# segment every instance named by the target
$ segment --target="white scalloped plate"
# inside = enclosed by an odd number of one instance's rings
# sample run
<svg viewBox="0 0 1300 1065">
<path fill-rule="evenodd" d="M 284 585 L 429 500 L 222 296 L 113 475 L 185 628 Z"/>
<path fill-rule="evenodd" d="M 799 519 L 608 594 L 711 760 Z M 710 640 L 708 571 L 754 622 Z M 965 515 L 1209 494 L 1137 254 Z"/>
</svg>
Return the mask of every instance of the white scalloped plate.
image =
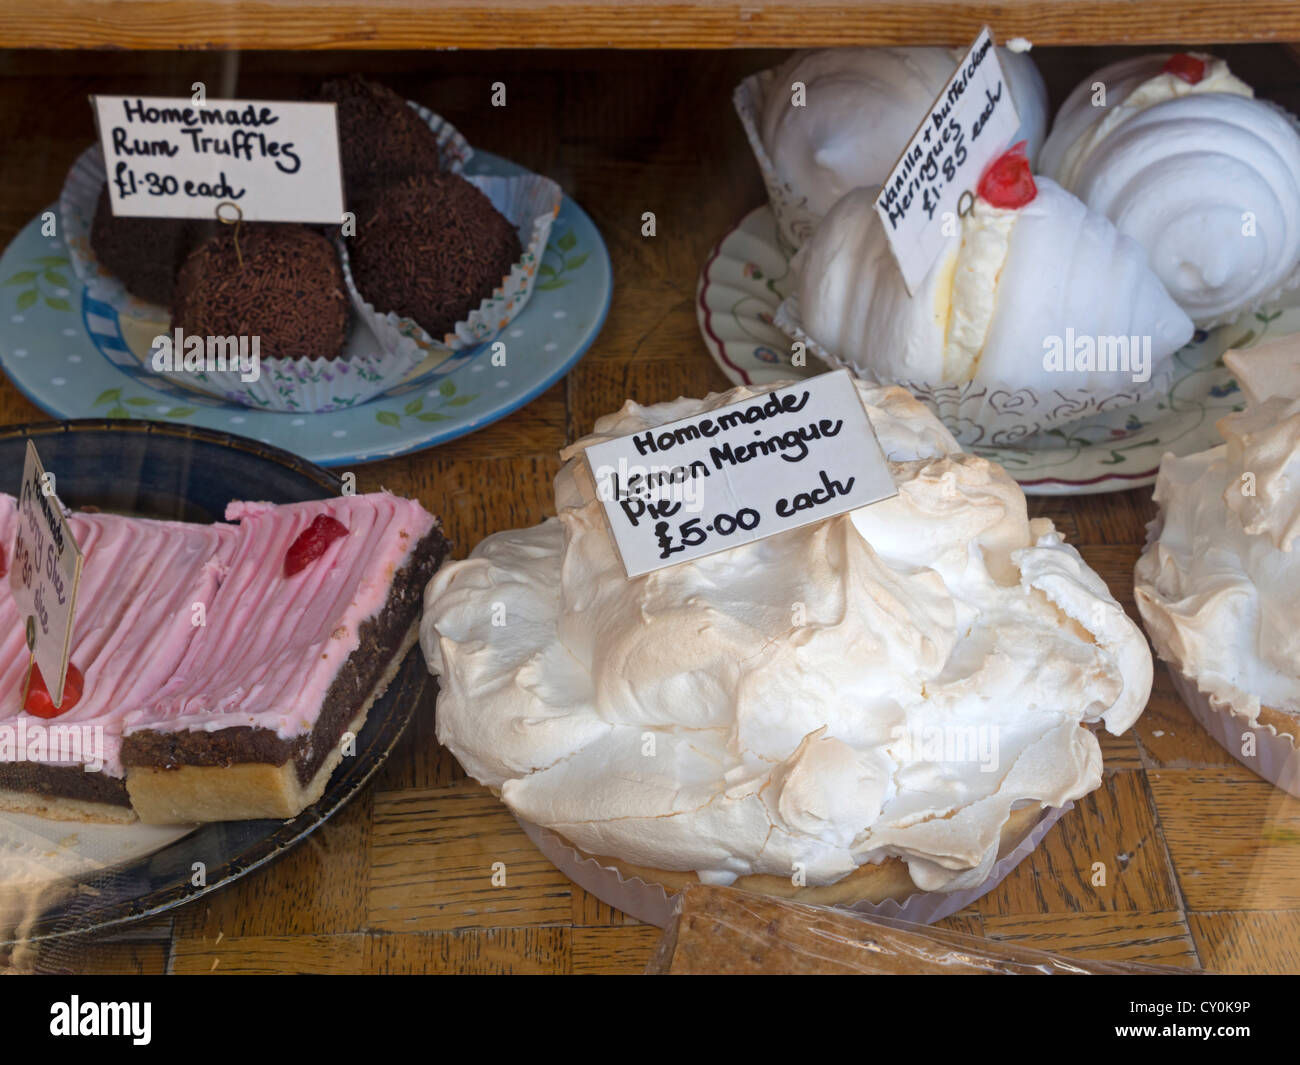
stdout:
<svg viewBox="0 0 1300 1065">
<path fill-rule="evenodd" d="M 1221 361 L 1224 351 L 1256 344 L 1262 337 L 1300 331 L 1300 298 L 1292 293 L 1286 302 L 1206 332 L 1198 331 L 1192 342 L 1175 356 L 1176 376 L 1168 394 L 1156 400 L 1074 422 L 1036 435 L 1016 446 L 975 446 L 968 449 L 1001 463 L 1030 495 L 1075 495 L 1118 491 L 1154 483 L 1161 456 L 1168 450 L 1182 456 L 1222 443 L 1214 422 L 1243 405 L 1236 381 Z M 790 363 L 790 341 L 771 321 L 790 284 L 789 262 L 778 245 L 771 208 L 765 205 L 748 213 L 722 237 L 703 267 L 697 289 L 697 315 L 706 348 L 730 380 L 737 384 L 762 384 L 809 377 L 827 370 L 816 358 L 799 368 Z"/>
</svg>

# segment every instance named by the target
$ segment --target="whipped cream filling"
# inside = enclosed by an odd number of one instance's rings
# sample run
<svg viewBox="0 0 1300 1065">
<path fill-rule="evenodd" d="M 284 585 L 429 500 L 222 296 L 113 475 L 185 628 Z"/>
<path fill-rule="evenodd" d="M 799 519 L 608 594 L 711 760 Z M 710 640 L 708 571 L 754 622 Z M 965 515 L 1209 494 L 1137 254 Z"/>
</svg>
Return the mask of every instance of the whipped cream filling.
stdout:
<svg viewBox="0 0 1300 1065">
<path fill-rule="evenodd" d="M 1261 705 L 1300 714 L 1300 630 L 1295 613 L 1300 597 L 1300 551 L 1293 550 L 1300 531 L 1300 400 L 1274 395 L 1218 422 L 1226 444 L 1183 458 L 1164 456 L 1154 496 L 1162 511 L 1158 535 L 1149 545 L 1136 566 L 1136 600 L 1157 651 L 1212 698 L 1257 722 Z M 1234 368 L 1249 381 L 1251 352 L 1240 352 Z M 1258 394 L 1265 390 L 1257 380 L 1247 390 Z"/>
<path fill-rule="evenodd" d="M 726 882 L 744 874 L 803 875 L 809 885 L 835 882 L 861 865 L 899 856 L 925 890 L 955 890 L 986 878 L 1010 811 L 1025 805 L 1058 806 L 1098 785 L 1102 760 L 1089 721 L 1122 732 L 1145 706 L 1152 670 L 1144 639 L 1098 578 L 1043 519 L 1027 520 L 1021 489 L 998 466 L 963 452 L 934 416 L 902 389 L 857 385 L 900 491 L 895 499 L 628 581 L 623 572 L 581 451 L 592 444 L 762 393 L 749 389 L 646 407 L 631 402 L 568 450 L 556 483 L 557 518 L 484 539 L 467 560 L 445 566 L 427 587 L 420 640 L 432 671 L 441 676 L 437 735 L 473 777 L 498 791 L 516 814 L 556 831 L 588 853 Z"/>
<path fill-rule="evenodd" d="M 1199 82 L 1192 84 L 1174 74 L 1162 71 L 1167 55 L 1143 57 L 1132 66 L 1115 64 L 1115 77 L 1109 77 L 1106 69 L 1088 80 L 1087 106 L 1090 110 L 1090 119 L 1068 144 L 1062 144 L 1044 158 L 1044 171 L 1066 188 L 1074 190 L 1081 171 L 1097 146 L 1128 120 L 1155 105 L 1184 96 L 1202 94 L 1227 94 L 1254 98 L 1254 89 L 1231 73 L 1227 62 L 1207 54 L 1190 53 L 1206 64 L 1204 74 Z M 1067 120 L 1073 119 L 1074 125 L 1083 125 L 1083 101 L 1072 98 L 1062 109 Z M 1105 86 L 1106 102 L 1104 106 L 1094 106 L 1092 85 L 1099 82 Z"/>
<path fill-rule="evenodd" d="M 1057 394 L 1071 389 L 1132 397 L 1135 385 L 1164 374 L 1170 355 L 1191 338 L 1194 326 L 1151 271 L 1143 248 L 1050 179 L 1039 178 L 1036 198 L 1017 210 L 1000 209 L 978 199 L 914 295 L 907 290 L 874 205 L 874 191 L 860 188 L 842 199 L 794 258 L 796 312 L 806 334 L 832 355 L 879 382 L 921 386 L 972 382 L 996 389 L 1036 389 L 1044 409 L 1057 405 Z M 1063 357 L 1067 346 L 1081 337 L 1092 342 L 1092 366 Z M 1062 354 L 1061 366 L 1049 366 L 1046 357 L 1054 342 Z"/>
<path fill-rule="evenodd" d="M 943 360 L 945 381 L 966 382 L 975 376 L 997 306 L 998 282 L 1010 248 L 1011 234 L 1018 217 L 1016 210 L 993 207 L 977 197 L 971 210 L 962 220 L 962 237 L 953 268 L 951 286 L 941 286 L 939 291 L 947 293 L 945 349 Z"/>
</svg>

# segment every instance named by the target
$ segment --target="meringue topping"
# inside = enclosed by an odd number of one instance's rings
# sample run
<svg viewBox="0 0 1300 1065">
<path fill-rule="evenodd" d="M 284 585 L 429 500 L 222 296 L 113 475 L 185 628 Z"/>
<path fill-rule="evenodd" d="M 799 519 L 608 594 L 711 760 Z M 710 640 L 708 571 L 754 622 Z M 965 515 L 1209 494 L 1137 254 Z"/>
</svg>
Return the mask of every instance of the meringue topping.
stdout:
<svg viewBox="0 0 1300 1065">
<path fill-rule="evenodd" d="M 1145 642 L 1100 580 L 1044 519 L 1027 520 L 1023 492 L 999 466 L 962 451 L 936 418 L 905 391 L 856 383 L 900 493 L 884 502 L 630 580 L 625 578 L 582 451 L 602 439 L 641 431 L 768 391 L 745 389 L 645 407 L 631 402 L 566 451 L 556 482 L 557 518 L 486 538 L 465 561 L 446 565 L 427 587 L 420 640 L 432 671 L 441 676 L 437 734 L 470 774 L 499 793 L 518 816 L 552 829 L 586 852 L 662 869 L 692 870 L 714 884 L 750 874 L 803 875 L 809 885 L 835 882 L 863 864 L 899 855 L 922 890 L 953 890 L 985 879 L 1011 809 L 1028 804 L 1058 806 L 1098 786 L 1102 760 L 1088 721 L 1120 733 L 1138 717 L 1150 689 L 1151 665 Z"/>
<path fill-rule="evenodd" d="M 1300 531 L 1300 398 L 1272 395 L 1217 423 L 1226 444 L 1183 458 L 1164 456 L 1154 496 L 1163 513 L 1158 534 L 1136 566 L 1136 600 L 1157 651 L 1213 698 L 1257 722 L 1260 705 L 1300 714 L 1300 629 L 1294 612 L 1300 599 L 1300 552 L 1293 550 Z M 1260 351 L 1264 358 L 1242 375 L 1256 395 L 1269 391 L 1254 370 L 1275 376 L 1270 353 Z M 1229 365 L 1249 368 L 1255 351 L 1231 353 Z"/>
</svg>

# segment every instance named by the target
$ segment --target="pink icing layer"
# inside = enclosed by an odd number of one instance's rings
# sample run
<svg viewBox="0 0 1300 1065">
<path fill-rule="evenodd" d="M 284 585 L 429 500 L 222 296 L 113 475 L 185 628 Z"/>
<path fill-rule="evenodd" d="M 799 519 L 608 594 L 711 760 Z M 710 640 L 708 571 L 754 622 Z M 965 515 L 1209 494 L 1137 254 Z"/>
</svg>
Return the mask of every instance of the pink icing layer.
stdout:
<svg viewBox="0 0 1300 1065">
<path fill-rule="evenodd" d="M 417 542 L 434 527 L 434 519 L 416 502 L 383 492 L 279 506 L 260 503 L 231 503 L 225 517 L 239 521 L 239 537 L 230 571 L 207 611 L 207 622 L 172 678 L 146 710 L 127 714 L 125 733 L 147 728 L 161 731 L 212 730 L 244 725 L 274 730 L 282 740 L 304 735 L 315 725 L 322 700 L 343 663 L 359 645 L 359 625 L 384 607 L 393 577 Z M 332 542 L 322 556 L 289 579 L 282 574 L 288 546 L 321 514 L 327 514 L 345 525 L 349 533 Z"/>
<path fill-rule="evenodd" d="M 305 734 L 314 726 L 322 700 L 343 662 L 359 643 L 359 625 L 384 606 L 391 580 L 417 542 L 434 527 L 434 519 L 416 502 L 383 492 L 287 505 L 233 502 L 227 507 L 227 524 L 199 525 L 75 512 L 69 520 L 85 556 L 74 627 L 72 660 L 85 674 L 85 693 L 77 705 L 52 721 L 104 726 L 104 772 L 121 777 L 121 736 L 135 730 L 214 730 L 246 724 L 274 730 L 283 739 Z M 5 578 L 0 589 L 0 720 L 50 724 L 20 711 L 19 700 L 27 656 L 17 609 Z M 282 575 L 288 545 L 320 514 L 330 514 L 349 529 L 320 558 L 289 579 Z M 0 494 L 0 536 L 5 566 L 11 558 L 16 516 L 14 497 Z M 193 625 L 195 602 L 205 603 L 205 625 Z"/>
<path fill-rule="evenodd" d="M 0 593 L 0 723 L 102 725 L 104 772 L 120 778 L 121 723 L 129 713 L 147 705 L 176 669 L 199 630 L 192 623 L 195 602 L 210 602 L 231 560 L 238 530 L 228 525 L 202 525 L 128 518 L 107 514 L 70 514 L 69 522 L 84 559 L 75 615 L 70 660 L 84 673 L 84 693 L 76 705 L 49 721 L 24 713 L 20 703 L 28 658 L 19 610 L 9 590 L 7 566 L 12 557 L 17 520 L 15 498 L 0 494 L 0 541 L 3 545 L 6 573 Z"/>
</svg>

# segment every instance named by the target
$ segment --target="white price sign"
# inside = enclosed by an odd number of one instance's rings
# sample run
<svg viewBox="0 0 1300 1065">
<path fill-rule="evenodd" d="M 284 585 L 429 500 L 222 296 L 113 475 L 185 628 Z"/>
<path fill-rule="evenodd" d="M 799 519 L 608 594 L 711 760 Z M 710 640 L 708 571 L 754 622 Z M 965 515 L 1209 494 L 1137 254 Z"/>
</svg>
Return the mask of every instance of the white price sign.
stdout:
<svg viewBox="0 0 1300 1065">
<path fill-rule="evenodd" d="M 34 638 L 34 657 L 55 706 L 61 706 L 69 656 L 76 599 L 83 557 L 33 445 L 29 439 L 18 498 L 18 518 L 13 561 L 9 575 L 11 591 L 21 616 Z"/>
<path fill-rule="evenodd" d="M 591 446 L 585 454 L 628 578 L 728 549 L 840 514 L 897 494 L 892 476 L 849 372 L 837 371 L 692 417 Z"/>
<path fill-rule="evenodd" d="M 979 34 L 895 165 L 874 203 L 909 292 L 915 293 L 954 231 L 950 227 L 955 222 L 963 194 L 973 193 L 985 169 L 1010 146 L 1020 122 L 988 27 Z"/>
<path fill-rule="evenodd" d="M 113 214 L 118 216 L 216 218 L 218 204 L 234 204 L 244 222 L 341 223 L 344 207 L 335 103 L 316 103 L 210 99 L 200 104 L 189 98 L 93 95 L 91 99 L 99 131 Z M 233 219 L 235 211 L 227 206 L 220 217 Z"/>
</svg>

